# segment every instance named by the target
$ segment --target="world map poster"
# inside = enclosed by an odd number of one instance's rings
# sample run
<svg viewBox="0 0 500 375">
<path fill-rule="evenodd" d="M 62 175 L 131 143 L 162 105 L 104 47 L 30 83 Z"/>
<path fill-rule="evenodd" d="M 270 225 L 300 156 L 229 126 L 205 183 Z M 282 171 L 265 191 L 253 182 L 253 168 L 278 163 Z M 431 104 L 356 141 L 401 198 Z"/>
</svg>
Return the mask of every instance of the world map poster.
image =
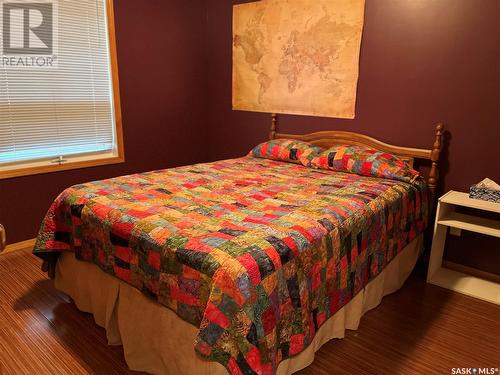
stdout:
<svg viewBox="0 0 500 375">
<path fill-rule="evenodd" d="M 233 9 L 233 109 L 250 111 L 309 115 L 352 119 L 355 115 L 356 92 L 359 73 L 359 60 L 361 39 L 364 19 L 365 0 L 264 0 L 256 2 L 235 5 Z"/>
</svg>

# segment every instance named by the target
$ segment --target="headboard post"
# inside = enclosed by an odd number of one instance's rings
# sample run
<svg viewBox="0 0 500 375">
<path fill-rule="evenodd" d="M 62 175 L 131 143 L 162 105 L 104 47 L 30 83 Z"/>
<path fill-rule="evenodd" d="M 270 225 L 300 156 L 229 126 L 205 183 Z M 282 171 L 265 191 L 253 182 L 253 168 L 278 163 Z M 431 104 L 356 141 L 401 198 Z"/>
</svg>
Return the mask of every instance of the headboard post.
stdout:
<svg viewBox="0 0 500 375">
<path fill-rule="evenodd" d="M 443 146 L 443 140 L 444 126 L 441 122 L 436 126 L 435 141 L 431 153 L 431 169 L 429 174 L 428 183 L 431 195 L 431 204 L 433 205 L 435 201 L 436 197 L 437 184 L 439 176 L 438 165 L 439 160 L 441 151 Z"/>
<path fill-rule="evenodd" d="M 277 128 L 277 115 L 278 114 L 274 113 L 270 116 L 272 117 L 270 133 L 270 140 L 272 140 L 276 138 Z"/>
</svg>

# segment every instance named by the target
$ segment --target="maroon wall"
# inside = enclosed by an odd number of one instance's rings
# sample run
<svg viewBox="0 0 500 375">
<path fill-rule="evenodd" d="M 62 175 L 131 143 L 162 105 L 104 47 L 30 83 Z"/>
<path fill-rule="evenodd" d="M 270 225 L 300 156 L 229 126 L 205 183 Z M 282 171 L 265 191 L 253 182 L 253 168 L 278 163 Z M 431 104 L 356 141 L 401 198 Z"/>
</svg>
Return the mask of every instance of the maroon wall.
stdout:
<svg viewBox="0 0 500 375">
<path fill-rule="evenodd" d="M 232 5 L 241 1 L 219 0 L 164 1 L 158 0 L 128 0 L 115 2 L 124 132 L 127 163 L 118 165 L 4 180 L 0 180 L 0 222 L 6 225 L 10 243 L 34 237 L 42 217 L 53 198 L 67 186 L 85 181 L 206 160 L 241 156 L 268 135 L 269 115 L 231 111 L 231 31 Z M 280 131 L 298 133 L 329 129 L 349 130 L 370 135 L 391 143 L 419 147 L 430 147 L 436 121 L 445 121 L 449 134 L 443 171 L 444 189 L 467 190 L 469 186 L 487 176 L 500 181 L 500 170 L 497 144 L 500 139 L 500 25 L 497 21 L 500 14 L 500 2 L 496 0 L 366 0 L 366 18 L 362 45 L 356 120 L 346 120 L 293 116 L 280 116 Z M 465 262 L 472 257 L 485 269 L 497 273 L 500 262 L 499 241 L 482 240 L 477 242 L 467 236 L 461 239 L 453 239 L 453 249 L 447 257 Z"/>
<path fill-rule="evenodd" d="M 0 223 L 5 224 L 9 243 L 20 241 L 35 237 L 42 219 L 52 200 L 65 188 L 77 183 L 131 173 L 197 162 L 207 158 L 202 143 L 203 135 L 206 130 L 204 120 L 206 109 L 206 71 L 204 34 L 205 30 L 205 5 L 203 0 L 168 0 L 128 0 L 115 2 L 115 18 L 120 79 L 126 163 L 122 164 L 4 180 L 0 180 Z"/>
<path fill-rule="evenodd" d="M 500 129 L 500 0 L 421 0 L 417 1 L 395 0 L 366 0 L 366 11 L 360 63 L 360 73 L 355 121 L 295 116 L 280 116 L 280 130 L 284 132 L 303 133 L 329 129 L 347 130 L 367 134 L 390 143 L 419 147 L 430 147 L 433 141 L 434 125 L 442 120 L 450 133 L 443 168 L 444 189 L 468 190 L 469 186 L 487 176 L 500 181 L 499 151 Z M 231 111 L 231 38 L 232 5 L 243 1 L 218 0 L 208 2 L 208 74 L 210 138 L 210 159 L 219 159 L 243 155 L 253 146 L 267 137 L 270 123 L 269 115 Z M 500 261 L 500 241 L 481 241 L 481 249 L 457 245 L 449 255 L 449 259 L 481 258 L 485 269 L 498 273 Z"/>
</svg>

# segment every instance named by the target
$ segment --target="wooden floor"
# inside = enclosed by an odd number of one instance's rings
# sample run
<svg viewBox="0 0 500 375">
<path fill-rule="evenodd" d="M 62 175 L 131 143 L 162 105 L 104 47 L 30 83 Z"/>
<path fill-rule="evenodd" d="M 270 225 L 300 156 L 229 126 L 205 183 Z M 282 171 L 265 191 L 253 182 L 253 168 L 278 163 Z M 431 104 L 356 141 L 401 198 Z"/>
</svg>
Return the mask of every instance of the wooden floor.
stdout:
<svg viewBox="0 0 500 375">
<path fill-rule="evenodd" d="M 500 367 L 500 307 L 457 294 L 425 283 L 421 277 L 412 276 L 401 291 L 385 298 L 381 306 L 365 315 L 358 331 L 348 333 L 344 340 L 335 340 L 325 344 L 317 354 L 315 362 L 301 374 L 450 374 L 453 367 Z M 26 250 L 0 256 L 0 374 L 138 374 L 128 370 L 123 357 L 122 347 L 108 347 L 104 330 L 96 326 L 91 315 L 80 312 L 64 295 L 54 290 L 51 283 L 39 269 L 41 263 Z"/>
</svg>

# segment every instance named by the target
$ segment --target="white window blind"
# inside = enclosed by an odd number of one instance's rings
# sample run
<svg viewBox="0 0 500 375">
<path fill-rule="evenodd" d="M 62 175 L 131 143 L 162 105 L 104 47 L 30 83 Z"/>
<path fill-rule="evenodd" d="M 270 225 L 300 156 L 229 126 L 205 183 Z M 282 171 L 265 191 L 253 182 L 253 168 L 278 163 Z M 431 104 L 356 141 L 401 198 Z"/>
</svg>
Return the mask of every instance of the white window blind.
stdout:
<svg viewBox="0 0 500 375">
<path fill-rule="evenodd" d="M 58 32 L 57 67 L 47 68 L 15 68 L 0 67 L 0 166 L 5 165 L 47 160 L 62 157 L 66 159 L 76 156 L 112 153 L 116 152 L 116 134 L 114 119 L 113 96 L 105 0 L 61 0 L 53 2 L 57 5 L 57 16 L 53 21 L 57 22 Z"/>
</svg>

